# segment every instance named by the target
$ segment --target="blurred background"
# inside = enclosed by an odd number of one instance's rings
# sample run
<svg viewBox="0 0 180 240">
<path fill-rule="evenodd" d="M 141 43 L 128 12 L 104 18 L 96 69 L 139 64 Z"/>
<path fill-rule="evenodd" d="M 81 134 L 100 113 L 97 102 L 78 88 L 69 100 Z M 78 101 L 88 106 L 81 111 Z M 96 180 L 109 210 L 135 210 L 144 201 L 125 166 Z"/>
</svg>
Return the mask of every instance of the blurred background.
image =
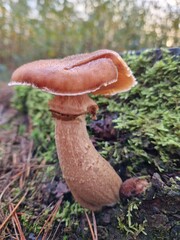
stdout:
<svg viewBox="0 0 180 240">
<path fill-rule="evenodd" d="M 177 47 L 180 41 L 180 0 L 0 0 L 0 80 L 4 80 L 9 79 L 10 72 L 22 63 L 37 59 L 62 57 L 73 54 L 92 51 L 103 48 L 107 48 L 115 50 L 119 52 L 130 50 L 139 50 L 148 48 L 171 47 Z"/>
</svg>

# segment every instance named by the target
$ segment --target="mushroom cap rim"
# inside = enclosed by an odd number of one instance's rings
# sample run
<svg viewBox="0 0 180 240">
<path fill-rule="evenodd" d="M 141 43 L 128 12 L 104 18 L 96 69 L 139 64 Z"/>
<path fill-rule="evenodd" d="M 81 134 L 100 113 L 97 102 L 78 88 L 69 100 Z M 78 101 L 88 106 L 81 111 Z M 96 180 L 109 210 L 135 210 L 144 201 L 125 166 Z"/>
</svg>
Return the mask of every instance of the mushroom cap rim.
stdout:
<svg viewBox="0 0 180 240">
<path fill-rule="evenodd" d="M 47 93 L 59 96 L 76 96 L 85 94 L 89 94 L 94 92 L 100 89 L 101 89 L 101 87 L 106 85 L 106 86 L 111 84 L 117 81 L 117 79 L 113 80 L 107 84 L 103 84 L 95 89 L 93 89 L 85 91 L 78 93 L 62 93 L 56 92 L 48 88 L 44 87 L 45 88 L 40 88 L 33 84 L 25 82 L 19 82 L 13 81 L 9 83 L 8 82 L 8 86 L 30 86 L 32 87 L 40 90 Z M 121 91 L 107 94 L 98 94 L 96 95 L 111 96 L 116 95 L 116 94 L 125 92 L 129 91 L 132 87 L 136 86 L 138 83 L 134 77 L 135 80 L 133 85 L 128 88 L 124 90 L 119 90 Z"/>
</svg>

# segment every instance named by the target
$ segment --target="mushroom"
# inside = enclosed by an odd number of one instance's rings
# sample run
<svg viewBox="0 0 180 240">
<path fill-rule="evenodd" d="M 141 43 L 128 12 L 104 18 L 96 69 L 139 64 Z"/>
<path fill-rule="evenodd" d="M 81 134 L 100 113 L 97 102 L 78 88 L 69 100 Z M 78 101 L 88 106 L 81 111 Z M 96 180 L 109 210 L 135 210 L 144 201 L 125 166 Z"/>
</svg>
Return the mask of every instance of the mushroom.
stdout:
<svg viewBox="0 0 180 240">
<path fill-rule="evenodd" d="M 123 184 L 121 179 L 112 167 L 96 150 L 91 141 L 87 132 L 85 117 L 87 113 L 91 114 L 92 118 L 95 118 L 98 107 L 96 103 L 88 96 L 89 92 L 95 95 L 113 95 L 120 92 L 128 91 L 137 83 L 129 68 L 122 58 L 116 52 L 109 50 L 100 50 L 90 53 L 80 54 L 60 59 L 41 60 L 32 62 L 21 66 L 13 73 L 11 82 L 8 85 L 30 85 L 52 94 L 56 95 L 49 103 L 49 107 L 55 120 L 55 138 L 57 151 L 63 176 L 76 201 L 80 203 L 80 205 L 93 211 L 101 210 L 102 206 L 111 206 L 115 204 L 119 201 L 120 189 Z M 128 195 L 131 190 L 128 183 Z M 125 191 L 123 187 L 123 195 L 125 195 Z"/>
</svg>

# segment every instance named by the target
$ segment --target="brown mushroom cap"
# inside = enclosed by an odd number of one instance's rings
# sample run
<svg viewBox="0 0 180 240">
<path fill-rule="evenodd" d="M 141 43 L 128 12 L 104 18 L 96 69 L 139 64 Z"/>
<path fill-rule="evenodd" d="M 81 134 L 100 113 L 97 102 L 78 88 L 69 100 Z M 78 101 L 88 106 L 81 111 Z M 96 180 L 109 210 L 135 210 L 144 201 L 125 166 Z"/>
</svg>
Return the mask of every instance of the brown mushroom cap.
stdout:
<svg viewBox="0 0 180 240">
<path fill-rule="evenodd" d="M 100 94 L 105 95 L 111 95 L 115 94 L 119 92 L 127 91 L 136 84 L 136 81 L 130 70 L 127 65 L 121 57 L 116 52 L 109 50 L 100 50 L 90 53 L 80 54 L 67 57 L 63 59 L 58 59 L 40 60 L 25 64 L 20 67 L 13 73 L 11 83 L 10 81 L 9 85 L 30 85 L 41 89 L 45 91 L 56 95 L 67 96 L 80 95 L 88 93 Z"/>
</svg>

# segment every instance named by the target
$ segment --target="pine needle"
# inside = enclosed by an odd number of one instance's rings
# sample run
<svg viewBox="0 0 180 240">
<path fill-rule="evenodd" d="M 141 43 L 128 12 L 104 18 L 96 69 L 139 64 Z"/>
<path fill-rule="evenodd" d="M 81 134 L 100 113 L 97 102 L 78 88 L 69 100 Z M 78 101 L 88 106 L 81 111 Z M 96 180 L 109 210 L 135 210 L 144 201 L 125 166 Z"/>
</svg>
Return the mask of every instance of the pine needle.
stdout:
<svg viewBox="0 0 180 240">
<path fill-rule="evenodd" d="M 43 240 L 45 240 L 49 230 L 52 225 L 53 222 L 57 212 L 59 208 L 62 201 L 62 198 L 60 198 L 58 202 L 56 204 L 52 212 L 47 219 L 45 223 L 41 229 L 37 237 L 36 236 L 36 240 L 38 240 L 39 237 L 42 232 L 45 231 L 43 236 L 42 239 Z"/>
<path fill-rule="evenodd" d="M 88 214 L 87 214 L 85 210 L 85 213 L 88 223 L 91 234 L 92 238 L 92 240 L 96 240 L 95 235 L 93 230 L 92 225 L 89 218 Z"/>
<path fill-rule="evenodd" d="M 8 216 L 0 226 L 0 231 L 1 231 L 10 219 L 13 215 L 20 205 L 24 200 L 26 195 L 27 195 L 27 190 L 25 193 L 14 208 L 10 213 Z"/>
<path fill-rule="evenodd" d="M 18 230 L 20 237 L 21 240 L 26 240 L 26 239 L 22 230 L 20 222 L 17 214 L 16 211 L 15 211 L 12 217 L 12 218 L 14 221 Z M 11 211 L 15 210 L 14 209 L 14 205 L 12 202 L 9 207 L 10 207 Z"/>
</svg>

